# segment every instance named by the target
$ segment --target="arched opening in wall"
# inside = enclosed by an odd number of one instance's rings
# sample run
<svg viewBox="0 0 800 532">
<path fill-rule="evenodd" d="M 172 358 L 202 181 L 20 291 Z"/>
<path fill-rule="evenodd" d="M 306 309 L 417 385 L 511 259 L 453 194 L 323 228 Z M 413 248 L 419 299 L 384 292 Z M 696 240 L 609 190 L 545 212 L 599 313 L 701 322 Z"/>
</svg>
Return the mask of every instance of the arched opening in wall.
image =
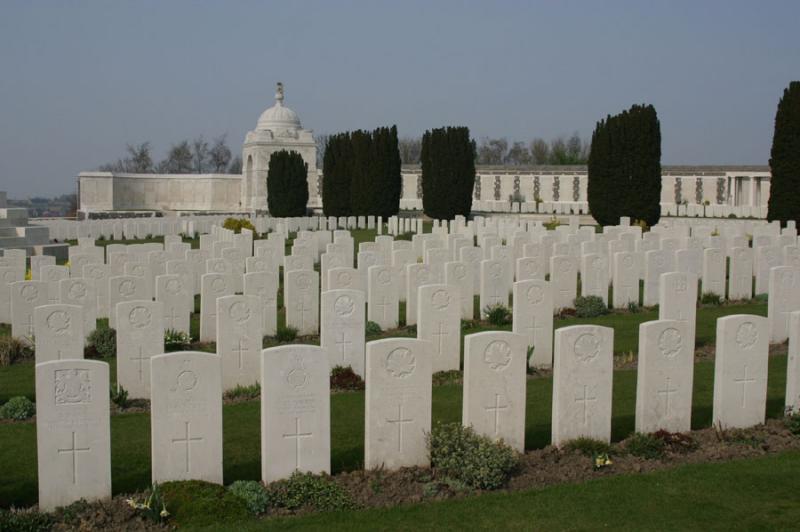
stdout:
<svg viewBox="0 0 800 532">
<path fill-rule="evenodd" d="M 245 201 L 248 205 L 250 203 L 253 194 L 252 190 L 253 184 L 253 160 L 252 155 L 248 155 L 245 170 L 244 191 L 245 189 Z"/>
</svg>

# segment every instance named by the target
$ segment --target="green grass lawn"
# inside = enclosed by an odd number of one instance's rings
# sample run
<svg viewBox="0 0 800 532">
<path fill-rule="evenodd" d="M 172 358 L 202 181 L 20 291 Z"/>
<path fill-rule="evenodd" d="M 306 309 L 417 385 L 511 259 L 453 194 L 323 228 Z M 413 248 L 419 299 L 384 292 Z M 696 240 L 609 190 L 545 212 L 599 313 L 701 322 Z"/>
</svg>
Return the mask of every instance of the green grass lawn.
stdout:
<svg viewBox="0 0 800 532">
<path fill-rule="evenodd" d="M 798 479 L 800 475 L 800 452 L 786 452 L 778 455 L 723 463 L 686 465 L 670 470 L 640 475 L 629 475 L 598 479 L 580 484 L 568 484 L 511 493 L 495 493 L 463 499 L 348 512 L 336 512 L 270 520 L 265 522 L 220 523 L 213 526 L 214 530 L 255 530 L 259 529 L 344 531 L 413 530 L 581 530 L 592 531 L 607 528 L 626 530 L 784 530 L 797 529 L 800 518 L 800 503 L 797 498 Z"/>
<path fill-rule="evenodd" d="M 148 414 L 124 414 L 112 416 L 111 421 L 113 489 L 115 493 L 129 492 L 147 487 L 150 481 L 150 427 Z M 0 424 L 0 460 L 4 478 L 0 485 L 0 506 L 29 505 L 36 501 L 36 440 L 34 423 Z M 224 406 L 224 475 L 226 484 L 239 479 L 260 479 L 260 405 L 257 401 Z M 334 472 L 363 468 L 364 392 L 332 394 L 331 407 L 332 467 Z M 530 379 L 527 384 L 526 449 L 539 448 L 548 444 L 550 439 L 552 381 L 548 378 Z M 618 441 L 634 430 L 636 371 L 617 370 L 614 375 L 612 438 Z M 695 365 L 693 412 L 693 428 L 710 427 L 713 387 L 713 361 L 703 361 Z M 451 384 L 433 387 L 433 419 L 441 421 L 460 421 L 462 386 Z M 775 417 L 782 416 L 786 374 L 786 356 L 773 356 L 769 361 L 768 416 Z"/>
</svg>

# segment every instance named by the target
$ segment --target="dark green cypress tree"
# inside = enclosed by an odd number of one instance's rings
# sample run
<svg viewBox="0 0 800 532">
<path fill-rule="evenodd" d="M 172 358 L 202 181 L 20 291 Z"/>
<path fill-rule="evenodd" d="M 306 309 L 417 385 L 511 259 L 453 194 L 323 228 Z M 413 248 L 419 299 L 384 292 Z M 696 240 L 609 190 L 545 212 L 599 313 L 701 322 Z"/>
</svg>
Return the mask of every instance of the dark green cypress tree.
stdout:
<svg viewBox="0 0 800 532">
<path fill-rule="evenodd" d="M 472 193 L 475 180 L 475 143 L 469 138 L 469 129 L 465 127 L 444 127 L 426 131 L 422 138 L 421 157 L 423 200 L 423 209 L 426 215 L 438 219 L 452 219 L 457 215 L 468 216 L 471 211 Z"/>
<path fill-rule="evenodd" d="M 769 221 L 779 220 L 784 227 L 788 220 L 800 220 L 800 81 L 792 81 L 779 102 L 776 113 L 773 139 L 769 164 L 771 171 L 770 192 L 767 217 Z"/>
<path fill-rule="evenodd" d="M 323 211 L 326 216 L 347 216 L 351 215 L 350 202 L 350 194 L 352 155 L 352 145 L 349 133 L 340 133 L 329 137 L 323 161 Z"/>
<path fill-rule="evenodd" d="M 661 146 L 660 125 L 653 105 L 634 105 L 631 109 L 599 121 L 592 136 L 592 143 L 588 163 L 588 197 L 590 211 L 597 222 L 603 225 L 616 225 L 621 216 L 628 216 L 635 221 L 643 221 L 651 226 L 658 222 L 660 214 L 661 174 Z"/>
<path fill-rule="evenodd" d="M 268 169 L 267 182 L 268 206 L 270 214 L 275 217 L 288 217 L 305 216 L 308 200 L 307 165 L 298 152 L 283 150 L 271 153 Z"/>
<path fill-rule="evenodd" d="M 372 135 L 368 132 L 361 130 L 350 133 L 352 156 L 350 170 L 351 177 L 350 188 L 350 201 L 351 215 L 360 216 L 369 214 L 372 182 L 371 176 L 372 170 L 371 166 L 372 156 Z"/>
</svg>

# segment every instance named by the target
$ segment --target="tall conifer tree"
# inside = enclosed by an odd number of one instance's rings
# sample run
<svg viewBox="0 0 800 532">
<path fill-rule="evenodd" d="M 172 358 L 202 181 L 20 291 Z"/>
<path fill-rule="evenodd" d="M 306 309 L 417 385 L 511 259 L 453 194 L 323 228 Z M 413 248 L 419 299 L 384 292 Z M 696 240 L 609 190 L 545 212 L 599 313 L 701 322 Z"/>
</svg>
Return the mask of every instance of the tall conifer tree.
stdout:
<svg viewBox="0 0 800 532">
<path fill-rule="evenodd" d="M 785 90 L 777 108 L 770 161 L 771 177 L 767 217 L 769 221 L 778 220 L 784 226 L 788 220 L 800 220 L 800 81 L 793 81 Z"/>
<path fill-rule="evenodd" d="M 270 214 L 275 217 L 290 217 L 305 216 L 308 200 L 307 165 L 298 152 L 283 150 L 271 153 L 268 169 L 267 182 L 268 206 Z"/>
</svg>

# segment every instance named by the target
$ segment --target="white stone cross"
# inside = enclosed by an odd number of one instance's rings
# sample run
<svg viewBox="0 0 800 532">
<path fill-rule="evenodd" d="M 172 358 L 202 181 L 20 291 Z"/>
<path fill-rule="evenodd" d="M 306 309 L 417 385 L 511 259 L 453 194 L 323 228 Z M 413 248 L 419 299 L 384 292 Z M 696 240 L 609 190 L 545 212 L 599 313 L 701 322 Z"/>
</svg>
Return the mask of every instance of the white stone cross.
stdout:
<svg viewBox="0 0 800 532">
<path fill-rule="evenodd" d="M 747 394 L 746 396 L 747 385 L 756 381 L 756 379 L 752 377 L 748 378 L 748 367 L 745 363 L 744 368 L 744 374 L 743 378 L 736 378 L 732 380 L 737 383 L 742 385 L 742 408 L 746 408 L 746 402 Z"/>
<path fill-rule="evenodd" d="M 380 302 L 375 302 L 375 306 L 380 308 L 381 312 L 382 319 L 385 320 L 386 318 L 386 310 L 388 306 L 386 296 L 382 296 Z"/>
<path fill-rule="evenodd" d="M 496 436 L 499 432 L 499 419 L 500 411 L 508 409 L 510 407 L 507 405 L 500 405 L 500 400 L 501 394 L 495 393 L 495 401 L 493 406 L 484 407 L 487 412 L 493 412 L 494 418 L 494 432 Z"/>
<path fill-rule="evenodd" d="M 247 338 L 239 338 L 238 345 L 233 347 L 233 351 L 237 354 L 238 358 L 238 364 L 240 370 L 243 366 L 243 353 L 246 353 L 250 350 L 247 346 Z"/>
<path fill-rule="evenodd" d="M 340 332 L 340 339 L 336 341 L 336 345 L 341 347 L 342 364 L 346 362 L 346 352 L 347 346 L 352 345 L 352 342 L 348 341 L 344 332 Z"/>
<path fill-rule="evenodd" d="M 76 454 L 79 452 L 88 452 L 91 450 L 90 447 L 82 448 L 76 447 L 76 432 L 72 430 L 71 437 L 71 447 L 68 449 L 58 449 L 59 454 L 67 453 L 71 453 L 72 467 L 72 483 L 76 484 L 77 471 L 77 467 Z"/>
<path fill-rule="evenodd" d="M 301 323 L 301 329 L 305 329 L 305 316 L 307 312 L 311 312 L 313 309 L 306 306 L 306 300 L 305 296 L 302 296 L 299 304 L 296 309 L 300 311 Z"/>
<path fill-rule="evenodd" d="M 143 361 L 149 361 L 149 357 L 145 357 L 142 352 L 142 348 L 140 345 L 138 348 L 138 357 L 131 357 L 130 360 L 138 363 L 138 371 L 139 381 L 142 382 L 143 378 Z"/>
<path fill-rule="evenodd" d="M 283 438 L 291 438 L 295 440 L 295 470 L 300 468 L 299 458 L 300 460 L 300 447 L 302 438 L 309 438 L 313 436 L 313 432 L 308 432 L 304 433 L 300 432 L 299 424 L 299 417 L 295 417 L 295 429 L 294 433 L 288 434 L 282 434 Z"/>
<path fill-rule="evenodd" d="M 405 424 L 411 423 L 415 420 L 411 419 L 404 419 L 402 415 L 402 404 L 398 404 L 398 415 L 396 419 L 387 419 L 386 422 L 397 425 L 398 452 L 402 452 L 402 433 L 403 435 L 402 426 Z"/>
<path fill-rule="evenodd" d="M 190 437 L 190 422 L 186 420 L 184 434 L 183 438 L 173 438 L 171 443 L 183 443 L 185 446 L 185 472 L 189 474 L 190 468 L 190 443 L 195 442 L 203 441 L 204 438 L 200 437 Z"/>
<path fill-rule="evenodd" d="M 671 395 L 678 392 L 678 388 L 670 388 L 670 378 L 666 376 L 665 388 L 656 392 L 660 396 L 664 396 L 665 400 L 665 416 L 669 416 L 670 406 L 670 399 Z"/>
<path fill-rule="evenodd" d="M 583 414 L 583 423 L 585 426 L 588 422 L 588 414 L 587 403 L 597 401 L 597 397 L 588 397 L 587 391 L 588 387 L 587 385 L 582 385 L 582 396 L 574 398 L 576 403 L 581 403 Z"/>
<path fill-rule="evenodd" d="M 444 326 L 443 322 L 439 321 L 438 324 L 438 328 L 437 332 L 433 332 L 432 335 L 437 338 L 437 354 L 442 354 L 442 347 L 443 337 L 449 336 L 449 333 L 444 330 Z"/>
</svg>

